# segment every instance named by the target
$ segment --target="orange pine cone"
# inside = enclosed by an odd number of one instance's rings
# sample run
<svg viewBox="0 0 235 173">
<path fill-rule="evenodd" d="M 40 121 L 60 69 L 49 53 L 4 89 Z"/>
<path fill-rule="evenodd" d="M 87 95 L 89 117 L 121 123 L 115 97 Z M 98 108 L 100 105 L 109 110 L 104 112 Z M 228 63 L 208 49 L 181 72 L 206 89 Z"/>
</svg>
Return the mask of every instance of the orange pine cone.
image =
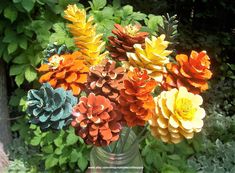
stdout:
<svg viewBox="0 0 235 173">
<path fill-rule="evenodd" d="M 98 146 L 105 146 L 110 144 L 110 143 L 119 139 L 119 135 L 122 127 L 121 125 L 122 115 L 116 111 L 116 105 L 103 96 L 97 95 L 97 97 L 94 93 L 90 93 L 87 97 L 81 97 L 79 103 L 74 108 L 72 113 L 74 118 L 71 124 L 75 129 L 76 134 L 82 138 L 83 138 L 86 144 L 92 144 Z"/>
<path fill-rule="evenodd" d="M 134 44 L 144 44 L 145 39 L 148 35 L 148 33 L 146 32 L 139 32 L 140 28 L 141 30 L 141 25 L 133 25 L 135 26 L 129 25 L 124 27 L 120 26 L 122 25 L 116 24 L 114 25 L 116 29 L 112 30 L 112 33 L 117 37 L 111 36 L 109 38 L 109 46 L 107 46 L 107 48 L 110 52 L 111 57 L 116 60 L 123 61 L 129 60 L 128 59 L 126 53 L 129 52 L 134 52 L 135 50 L 133 47 Z"/>
<path fill-rule="evenodd" d="M 120 91 L 120 97 L 119 101 L 120 105 L 120 109 L 128 126 L 135 126 L 137 125 L 144 126 L 145 122 L 149 120 L 152 116 L 155 105 L 153 98 L 151 94 L 152 90 L 154 89 L 157 84 L 155 80 L 151 79 L 148 75 L 146 70 L 141 71 L 137 68 L 136 67 L 133 71 L 129 71 L 127 75 L 130 79 L 124 80 L 124 87 L 125 88 Z"/>
<path fill-rule="evenodd" d="M 176 60 L 179 64 L 168 63 L 167 66 L 168 73 L 164 75 L 164 79 L 162 85 L 162 86 L 165 90 L 169 90 L 173 88 L 178 88 L 182 86 L 187 88 L 189 92 L 191 92 L 195 94 L 198 94 L 208 89 L 208 85 L 207 80 L 211 79 L 212 73 L 209 69 L 210 69 L 210 59 L 206 52 L 207 51 L 195 52 L 197 51 L 192 51 L 190 56 L 188 59 L 188 55 L 180 54 L 176 56 Z"/>
<path fill-rule="evenodd" d="M 74 95 L 78 95 L 86 82 L 87 82 L 87 78 L 89 70 L 89 68 L 85 65 L 83 60 L 80 59 L 82 55 L 81 54 L 80 52 L 75 52 L 72 54 L 65 54 L 60 56 L 58 55 L 53 55 L 53 56 L 49 58 L 49 63 L 45 64 L 42 64 L 38 71 L 43 73 L 39 80 L 40 83 L 44 83 L 49 82 L 53 88 L 63 87 L 66 90 L 72 90 L 72 91 Z"/>
</svg>

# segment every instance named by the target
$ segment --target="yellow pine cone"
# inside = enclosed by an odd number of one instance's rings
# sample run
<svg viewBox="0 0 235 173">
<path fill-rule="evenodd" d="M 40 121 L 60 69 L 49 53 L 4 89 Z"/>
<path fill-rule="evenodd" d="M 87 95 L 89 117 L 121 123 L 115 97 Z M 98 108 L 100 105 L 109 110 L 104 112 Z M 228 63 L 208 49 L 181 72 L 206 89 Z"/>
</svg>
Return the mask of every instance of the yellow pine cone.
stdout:
<svg viewBox="0 0 235 173">
<path fill-rule="evenodd" d="M 164 65 L 165 66 L 169 61 L 170 60 L 166 57 L 173 52 L 169 50 L 166 50 L 168 46 L 169 42 L 168 41 L 164 41 L 165 37 L 164 33 L 162 35 L 158 37 L 152 36 L 151 41 L 149 38 L 145 38 L 145 49 L 141 48 L 141 44 L 136 44 L 134 45 L 135 51 L 135 53 L 128 52 L 127 55 L 129 62 L 127 62 L 127 65 L 135 67 L 140 67 L 147 70 L 148 74 L 156 80 L 156 81 L 161 82 L 163 78 L 163 74 L 161 73 L 166 72 Z"/>
<path fill-rule="evenodd" d="M 173 143 L 178 143 L 184 138 L 189 139 L 193 138 L 195 132 L 200 132 L 203 125 L 203 120 L 202 120 L 205 116 L 205 110 L 199 106 L 203 103 L 202 96 L 188 92 L 185 87 L 181 87 L 178 89 L 173 89 L 169 91 L 163 91 L 159 96 L 154 98 L 155 104 L 156 105 L 155 112 L 156 113 L 149 122 L 150 124 L 151 133 L 154 137 L 159 138 L 164 142 Z"/>
<path fill-rule="evenodd" d="M 73 5 L 68 5 L 67 9 L 63 12 L 65 13 L 64 18 L 65 18 L 73 23 L 72 24 L 68 24 L 68 29 L 69 27 L 70 31 L 74 37 L 75 42 L 76 46 L 80 49 L 80 51 L 85 57 L 85 61 L 90 65 L 95 65 L 101 62 L 101 61 L 107 54 L 107 52 L 101 53 L 104 48 L 105 44 L 102 39 L 102 34 L 97 34 L 96 31 L 96 25 L 94 24 L 94 20 L 93 16 L 90 16 L 87 20 L 86 15 L 86 11 L 83 9 L 78 9 L 78 8 L 75 4 Z"/>
</svg>

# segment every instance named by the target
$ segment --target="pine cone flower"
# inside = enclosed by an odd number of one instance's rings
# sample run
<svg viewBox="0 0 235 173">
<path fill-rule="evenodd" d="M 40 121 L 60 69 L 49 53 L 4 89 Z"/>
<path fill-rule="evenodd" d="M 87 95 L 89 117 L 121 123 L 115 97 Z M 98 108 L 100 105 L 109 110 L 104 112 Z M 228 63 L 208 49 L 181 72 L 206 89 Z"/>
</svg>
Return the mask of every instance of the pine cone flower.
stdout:
<svg viewBox="0 0 235 173">
<path fill-rule="evenodd" d="M 50 59 L 49 57 L 49 62 L 46 64 L 42 64 L 38 71 L 43 73 L 39 80 L 40 83 L 44 83 L 49 82 L 53 88 L 57 88 L 61 87 L 66 90 L 72 90 L 74 95 L 78 95 L 86 82 L 87 82 L 87 78 L 89 69 L 84 63 L 84 62 L 85 61 L 78 59 L 82 57 L 81 53 L 77 52 L 72 53 L 74 54 L 67 54 L 59 56 L 60 55 L 53 55 Z"/>
<path fill-rule="evenodd" d="M 93 93 L 90 93 L 88 97 L 81 97 L 79 104 L 76 105 L 73 110 L 73 116 L 74 118 L 71 124 L 75 129 L 76 134 L 82 138 L 83 138 L 86 144 L 90 144 L 98 146 L 105 146 L 110 144 L 110 143 L 119 139 L 119 134 L 121 130 L 121 125 L 119 122 L 122 117 L 116 113 L 115 108 L 115 104 L 111 103 L 108 99 L 103 96 L 97 96 Z"/>
<path fill-rule="evenodd" d="M 121 111 L 128 126 L 130 126 L 130 127 L 139 125 L 140 126 L 144 126 L 146 122 L 147 121 L 152 117 L 154 110 L 155 105 L 154 102 L 153 98 L 151 94 L 157 83 L 154 80 L 149 77 L 146 70 L 142 70 L 142 71 L 135 67 L 134 71 L 129 71 L 127 75 L 128 79 L 124 81 L 124 87 L 125 88 L 120 91 L 120 100 L 119 98 L 120 106 L 120 111 Z"/>
<path fill-rule="evenodd" d="M 141 30 L 141 25 L 135 24 L 137 25 L 128 25 L 124 27 L 118 24 L 116 24 L 114 25 L 116 29 L 112 30 L 112 33 L 116 36 L 110 36 L 109 39 L 109 46 L 107 46 L 107 48 L 110 52 L 111 57 L 116 60 L 123 61 L 129 60 L 128 59 L 126 53 L 129 52 L 134 52 L 135 50 L 133 46 L 135 45 L 133 44 L 142 44 L 140 45 L 144 46 L 144 41 L 148 34 L 147 32 L 139 32 L 140 28 Z"/>
<path fill-rule="evenodd" d="M 157 38 L 153 36 L 151 41 L 149 38 L 145 38 L 145 49 L 142 48 L 141 44 L 136 44 L 134 45 L 135 51 L 135 53 L 127 53 L 127 56 L 129 60 L 129 65 L 135 67 L 140 67 L 147 70 L 148 74 L 156 80 L 156 81 L 161 82 L 163 78 L 163 72 L 165 72 L 165 67 L 164 67 L 169 61 L 169 59 L 165 56 L 168 56 L 173 51 L 166 50 L 167 47 L 169 43 L 168 41 L 164 41 L 166 35 L 162 35 L 158 37 Z"/>
<path fill-rule="evenodd" d="M 97 34 L 96 31 L 96 25 L 94 25 L 94 20 L 93 16 L 90 16 L 87 20 L 86 15 L 86 11 L 83 9 L 78 9 L 78 8 L 75 4 L 73 5 L 68 5 L 67 9 L 64 11 L 65 15 L 66 16 L 63 17 L 73 23 L 72 24 L 68 24 L 68 28 L 69 28 L 74 37 L 76 46 L 80 49 L 81 52 L 85 57 L 86 62 L 90 65 L 95 65 L 99 63 L 106 56 L 107 52 L 103 53 L 101 53 L 104 48 L 105 44 L 105 43 L 102 39 L 102 34 Z"/>
<path fill-rule="evenodd" d="M 189 91 L 195 94 L 198 94 L 208 89 L 208 85 L 207 80 L 211 79 L 212 73 L 209 69 L 210 67 L 210 59 L 206 53 L 206 51 L 202 51 L 198 53 L 196 51 L 192 51 L 190 56 L 188 59 L 188 56 L 183 54 L 177 55 L 176 58 L 178 64 L 169 63 L 167 66 L 168 73 L 166 74 L 162 84 L 163 88 L 167 90 L 174 88 L 178 88 L 182 86 L 186 87 Z"/>
<path fill-rule="evenodd" d="M 154 98 L 155 104 L 156 104 L 155 113 L 152 118 L 149 122 L 152 135 L 157 138 L 160 138 L 162 141 L 170 143 L 178 143 L 184 138 L 189 139 L 193 138 L 195 132 L 200 132 L 203 125 L 203 120 L 202 120 L 205 116 L 205 110 L 199 106 L 203 103 L 201 95 L 196 95 L 187 91 L 186 87 L 180 87 L 179 90 L 175 88 L 169 91 L 163 91 L 158 97 Z"/>
<path fill-rule="evenodd" d="M 110 101 L 117 103 L 119 98 L 119 91 L 124 88 L 124 84 L 123 81 L 125 77 L 125 69 L 122 67 L 116 67 L 116 62 L 105 58 L 100 65 L 97 65 L 90 68 L 90 71 L 88 79 L 88 89 L 97 95 L 101 95 L 105 97 L 110 99 Z"/>
<path fill-rule="evenodd" d="M 77 103 L 77 98 L 73 96 L 72 92 L 70 91 L 66 91 L 62 88 L 53 89 L 48 83 L 44 83 L 39 90 L 34 90 L 36 89 L 29 90 L 27 97 L 27 113 L 31 115 L 31 123 L 38 125 L 42 130 L 46 130 L 50 129 L 59 130 L 65 127 L 69 124 L 70 124 L 72 119 L 71 115 L 72 111 L 72 107 Z"/>
</svg>

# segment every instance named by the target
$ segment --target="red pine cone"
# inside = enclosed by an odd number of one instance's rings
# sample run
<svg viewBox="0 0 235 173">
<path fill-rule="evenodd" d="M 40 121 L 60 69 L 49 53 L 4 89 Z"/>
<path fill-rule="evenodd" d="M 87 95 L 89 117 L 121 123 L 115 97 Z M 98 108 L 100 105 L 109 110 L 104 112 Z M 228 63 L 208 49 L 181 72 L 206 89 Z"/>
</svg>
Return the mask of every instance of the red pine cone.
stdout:
<svg viewBox="0 0 235 173">
<path fill-rule="evenodd" d="M 125 79 L 125 69 L 122 67 L 116 67 L 116 62 L 108 59 L 104 59 L 100 65 L 94 66 L 90 68 L 90 70 L 88 80 L 88 89 L 97 95 L 101 95 L 106 97 L 110 99 L 113 102 L 117 103 L 119 98 L 119 91 L 124 88 L 123 80 Z"/>
<path fill-rule="evenodd" d="M 141 71 L 137 68 L 135 68 L 133 72 L 131 71 L 128 72 L 128 79 L 124 81 L 124 87 L 125 88 L 120 91 L 120 95 L 121 95 L 119 100 L 120 104 L 120 110 L 123 114 L 123 116 L 128 126 L 134 126 L 138 125 L 140 126 L 144 126 L 145 122 L 151 118 L 152 116 L 155 105 L 152 94 L 151 93 L 157 84 L 155 80 L 151 79 L 148 75 L 146 70 Z"/>
<path fill-rule="evenodd" d="M 107 46 L 108 51 L 109 49 L 110 54 L 113 59 L 121 61 L 125 61 L 129 59 L 128 58 L 126 55 L 126 52 L 134 52 L 135 50 L 133 47 L 134 44 L 143 44 L 144 47 L 145 38 L 149 35 L 148 34 L 147 32 L 139 32 L 140 28 L 141 30 L 141 25 L 133 25 L 135 26 L 129 25 L 124 27 L 120 26 L 122 25 L 116 24 L 114 25 L 116 29 L 112 30 L 112 33 L 116 36 L 110 36 L 109 39 L 109 46 Z"/>
<path fill-rule="evenodd" d="M 90 93 L 88 97 L 81 97 L 79 104 L 75 106 L 72 113 L 74 118 L 71 124 L 75 129 L 76 134 L 82 138 L 83 138 L 86 144 L 92 144 L 98 146 L 105 146 L 110 144 L 110 143 L 119 139 L 119 134 L 122 127 L 120 121 L 122 120 L 122 116 L 116 112 L 115 104 L 110 101 L 104 97 L 99 95 L 97 97 L 94 93 Z"/>
</svg>

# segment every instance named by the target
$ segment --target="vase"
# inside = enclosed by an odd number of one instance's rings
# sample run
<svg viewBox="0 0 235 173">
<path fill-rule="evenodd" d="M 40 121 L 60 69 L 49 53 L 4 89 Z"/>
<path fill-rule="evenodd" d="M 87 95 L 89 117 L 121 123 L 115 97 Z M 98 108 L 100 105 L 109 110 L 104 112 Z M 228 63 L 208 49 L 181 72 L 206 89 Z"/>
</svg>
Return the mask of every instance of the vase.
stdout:
<svg viewBox="0 0 235 173">
<path fill-rule="evenodd" d="M 120 136 L 119 140 L 106 147 L 98 147 L 94 146 L 90 154 L 90 165 L 89 169 L 91 173 L 142 173 L 143 171 L 143 164 L 141 156 L 139 150 L 139 145 L 137 142 L 135 133 L 131 130 L 128 131 L 127 128 L 124 128 Z"/>
</svg>

